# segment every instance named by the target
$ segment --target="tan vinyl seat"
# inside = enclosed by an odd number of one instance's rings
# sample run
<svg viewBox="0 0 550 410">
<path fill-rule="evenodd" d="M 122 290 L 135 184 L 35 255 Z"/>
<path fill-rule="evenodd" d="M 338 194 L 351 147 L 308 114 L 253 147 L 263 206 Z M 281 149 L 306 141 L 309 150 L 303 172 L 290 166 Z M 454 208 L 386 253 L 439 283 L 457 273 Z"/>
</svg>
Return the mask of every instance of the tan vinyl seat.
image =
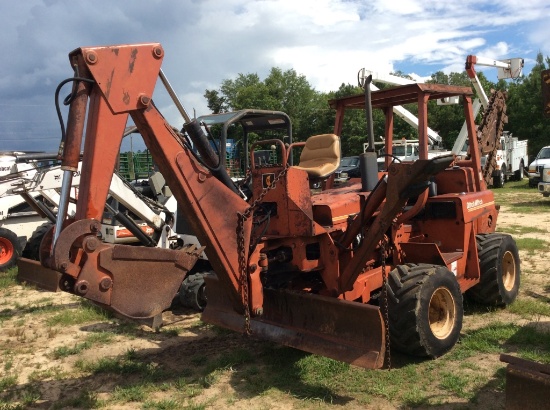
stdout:
<svg viewBox="0 0 550 410">
<path fill-rule="evenodd" d="M 337 170 L 340 164 L 340 140 L 338 136 L 334 134 L 323 134 L 310 137 L 306 141 L 301 153 L 299 165 L 294 167 L 304 170 L 308 173 L 310 180 L 317 180 L 327 177 Z"/>
</svg>

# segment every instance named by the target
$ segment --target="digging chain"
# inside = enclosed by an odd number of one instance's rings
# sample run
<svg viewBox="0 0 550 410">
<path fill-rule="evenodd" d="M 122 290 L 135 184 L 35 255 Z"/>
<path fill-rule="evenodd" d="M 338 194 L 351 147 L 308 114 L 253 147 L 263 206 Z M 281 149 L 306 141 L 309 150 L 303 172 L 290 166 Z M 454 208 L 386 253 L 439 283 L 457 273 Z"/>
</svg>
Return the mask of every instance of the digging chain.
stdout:
<svg viewBox="0 0 550 410">
<path fill-rule="evenodd" d="M 275 177 L 272 183 L 269 187 L 263 189 L 261 193 L 245 211 L 244 213 L 238 213 L 237 234 L 238 260 L 239 266 L 241 295 L 243 304 L 245 324 L 244 325 L 246 334 L 251 335 L 250 320 L 250 314 L 248 280 L 248 274 L 246 257 L 245 252 L 244 223 L 247 219 L 248 220 L 265 196 L 270 190 L 274 189 L 279 180 L 285 176 L 289 167 L 287 166 Z"/>
<path fill-rule="evenodd" d="M 497 166 L 496 153 L 500 146 L 500 136 L 502 136 L 504 124 L 507 123 L 508 118 L 506 114 L 506 93 L 502 91 L 493 91 L 487 108 L 483 114 L 481 123 L 478 128 L 478 140 L 482 155 L 487 155 L 487 160 L 482 172 L 483 178 L 488 185 L 492 185 L 492 174 Z"/>
<path fill-rule="evenodd" d="M 391 370 L 391 360 L 390 341 L 389 318 L 388 298 L 387 287 L 386 260 L 387 243 L 387 239 L 384 235 L 381 244 L 382 277 L 383 281 L 381 293 L 382 298 L 381 305 L 384 323 L 385 331 L 385 339 L 386 349 L 385 362 L 387 370 Z"/>
</svg>

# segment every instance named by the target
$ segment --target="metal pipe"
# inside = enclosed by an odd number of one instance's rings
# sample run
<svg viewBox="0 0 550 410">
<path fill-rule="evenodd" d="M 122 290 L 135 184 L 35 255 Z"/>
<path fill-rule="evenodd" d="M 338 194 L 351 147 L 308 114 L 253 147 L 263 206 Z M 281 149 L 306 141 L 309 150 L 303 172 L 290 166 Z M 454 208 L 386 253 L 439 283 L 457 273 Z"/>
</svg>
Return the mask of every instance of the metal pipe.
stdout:
<svg viewBox="0 0 550 410">
<path fill-rule="evenodd" d="M 52 249 L 54 249 L 55 245 L 63 227 L 63 223 L 67 214 L 69 202 L 70 191 L 72 184 L 73 174 L 73 170 L 65 170 L 63 174 L 62 186 L 61 188 L 60 199 L 58 207 L 58 212 L 56 220 L 56 227 L 53 240 Z"/>
<path fill-rule="evenodd" d="M 17 154 L 16 157 L 15 162 L 18 163 L 23 163 L 32 161 L 49 160 L 58 160 L 58 153 L 56 152 L 52 152 L 48 153 L 44 152 L 39 152 L 41 153 L 33 153 Z"/>
<path fill-rule="evenodd" d="M 81 156 L 81 149 L 84 129 L 86 121 L 86 115 L 88 99 L 92 89 L 92 84 L 87 81 L 78 81 L 74 87 L 72 100 L 70 104 L 67 126 L 66 138 L 60 145 L 63 149 L 61 167 L 64 171 L 57 216 L 56 221 L 56 228 L 54 234 L 52 246 L 52 250 L 54 249 L 62 229 L 64 220 L 66 219 L 69 201 L 70 191 L 72 185 L 73 173 L 77 171 Z M 76 55 L 72 61 L 77 73 L 84 76 L 87 72 L 87 68 L 82 55 Z"/>
<path fill-rule="evenodd" d="M 214 151 L 200 125 L 195 119 L 191 119 L 184 108 L 171 85 L 161 69 L 159 70 L 159 76 L 162 82 L 185 121 L 184 128 L 191 139 L 195 147 L 206 165 L 211 168 L 211 172 L 223 183 L 235 193 L 240 194 L 227 172 L 224 165 L 221 163 L 222 159 Z M 221 149 L 225 150 L 225 145 Z"/>
<path fill-rule="evenodd" d="M 170 84 L 162 69 L 159 70 L 159 76 L 162 82 L 173 101 L 176 106 L 183 117 L 186 123 L 190 123 L 191 119 L 180 101 L 177 96 L 174 90 Z"/>
<path fill-rule="evenodd" d="M 368 141 L 369 145 L 366 152 L 375 152 L 374 136 L 373 123 L 372 106 L 371 97 L 371 92 L 370 85 L 372 81 L 372 75 L 370 75 L 364 79 L 365 101 L 365 111 L 367 123 Z"/>
<path fill-rule="evenodd" d="M 51 222 L 56 223 L 56 216 L 52 210 L 42 203 L 38 201 L 27 192 L 21 192 L 20 195 L 25 201 L 28 205 L 32 207 L 42 218 L 48 218 Z"/>
</svg>

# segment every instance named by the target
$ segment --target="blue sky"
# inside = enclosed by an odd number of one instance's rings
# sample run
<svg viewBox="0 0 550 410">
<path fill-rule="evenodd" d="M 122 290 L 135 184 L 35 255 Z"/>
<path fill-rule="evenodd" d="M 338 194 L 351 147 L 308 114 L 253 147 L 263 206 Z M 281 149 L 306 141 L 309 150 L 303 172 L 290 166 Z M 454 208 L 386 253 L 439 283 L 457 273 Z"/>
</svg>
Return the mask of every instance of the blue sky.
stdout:
<svg viewBox="0 0 550 410">
<path fill-rule="evenodd" d="M 538 51 L 550 56 L 550 44 L 547 27 L 550 22 L 550 0 L 532 0 L 528 1 L 502 0 L 495 1 L 375 0 L 123 0 L 28 0 L 17 2 L 0 0 L 0 13 L 2 58 L 0 64 L 0 150 L 57 150 L 60 134 L 54 103 L 54 92 L 58 83 L 72 75 L 67 56 L 70 51 L 81 46 L 150 42 L 161 42 L 165 50 L 163 69 L 189 112 L 207 113 L 204 89 L 217 89 L 223 79 L 233 78 L 239 73 L 258 73 L 263 79 L 272 67 L 293 68 L 320 91 L 336 90 L 341 83 L 355 83 L 357 71 L 362 67 L 381 72 L 399 71 L 426 78 L 436 71 L 461 72 L 468 54 L 498 59 L 520 57 L 525 59 L 524 73 L 529 73 Z M 154 94 L 157 105 L 172 125 L 181 126 L 182 120 L 166 94 Z M 489 80 L 496 81 L 496 69 L 489 68 L 484 71 Z M 69 91 L 68 86 L 62 93 L 62 99 Z"/>
</svg>

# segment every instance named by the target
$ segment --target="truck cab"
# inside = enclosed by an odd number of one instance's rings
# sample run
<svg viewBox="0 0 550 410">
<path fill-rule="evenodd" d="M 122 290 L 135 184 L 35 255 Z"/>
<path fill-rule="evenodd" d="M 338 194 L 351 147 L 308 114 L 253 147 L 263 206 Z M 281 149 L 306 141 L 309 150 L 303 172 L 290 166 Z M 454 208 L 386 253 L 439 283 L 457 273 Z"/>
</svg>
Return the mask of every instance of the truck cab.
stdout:
<svg viewBox="0 0 550 410">
<path fill-rule="evenodd" d="M 529 180 L 529 187 L 536 187 L 541 180 L 541 173 L 544 168 L 550 167 L 550 146 L 545 146 L 540 150 L 535 159 L 529 166 L 528 172 Z"/>
</svg>

